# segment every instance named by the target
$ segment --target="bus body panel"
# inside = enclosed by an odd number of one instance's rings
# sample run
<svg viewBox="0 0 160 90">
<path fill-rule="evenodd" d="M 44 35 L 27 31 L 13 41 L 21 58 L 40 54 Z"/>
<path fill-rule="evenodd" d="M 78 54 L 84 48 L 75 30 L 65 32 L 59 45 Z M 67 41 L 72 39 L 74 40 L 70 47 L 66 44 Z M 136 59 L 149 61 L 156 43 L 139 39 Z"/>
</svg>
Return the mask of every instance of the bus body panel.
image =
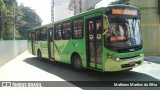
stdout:
<svg viewBox="0 0 160 90">
<path fill-rule="evenodd" d="M 48 58 L 48 45 L 47 41 L 35 41 L 35 51 L 37 56 L 37 54 L 39 49 L 41 53 L 43 58 Z"/>
<path fill-rule="evenodd" d="M 54 43 L 52 42 L 50 42 L 51 55 L 51 58 L 55 59 L 55 55 L 54 48 Z"/>
<path fill-rule="evenodd" d="M 143 51 L 143 49 L 138 51 L 123 53 L 119 53 L 109 49 L 108 48 L 104 46 L 105 40 L 104 41 L 105 36 L 102 34 L 105 32 L 103 27 L 106 25 L 103 22 L 103 16 L 106 12 L 106 9 L 108 8 L 100 8 L 98 9 L 87 12 L 71 17 L 64 20 L 58 21 L 59 22 L 49 24 L 53 29 L 57 23 L 58 25 L 59 23 L 63 24 L 64 22 L 71 21 L 71 22 L 78 19 L 83 18 L 83 38 L 81 39 L 73 39 L 73 37 L 72 36 L 69 40 L 65 40 L 63 39 L 57 40 L 53 39 L 53 40 L 49 42 L 45 41 L 34 41 L 32 46 L 32 44 L 30 40 L 28 43 L 28 51 L 33 54 L 33 50 L 34 51 L 36 56 L 39 49 L 40 50 L 43 58 L 48 58 L 46 59 L 54 58 L 55 60 L 55 61 L 71 64 L 72 55 L 77 54 L 81 57 L 82 63 L 83 68 L 90 68 L 99 70 L 103 72 L 108 71 L 119 71 L 136 67 L 137 66 L 132 65 L 132 63 L 137 63 L 138 61 L 138 65 L 136 64 L 134 64 L 138 66 L 141 65 L 143 62 L 143 58 L 144 56 L 142 55 Z M 89 40 L 87 39 L 89 34 L 89 32 L 87 26 L 88 20 L 94 19 L 98 17 L 101 17 L 102 23 L 102 33 L 101 31 L 102 38 L 100 44 L 102 45 L 97 45 L 97 42 L 94 42 L 95 47 L 101 46 L 101 61 L 102 59 L 101 63 L 97 63 L 97 61 L 93 62 L 89 60 L 93 57 L 90 57 L 91 50 L 90 52 L 89 49 L 90 48 L 91 48 Z M 120 61 L 116 61 L 109 57 L 108 54 L 120 58 Z M 36 29 L 48 27 L 49 26 L 44 26 L 42 27 L 38 27 L 34 29 Z M 98 51 L 99 48 L 93 48 L 97 51 Z M 54 28 L 53 31 L 53 38 L 55 34 L 54 33 Z M 137 56 L 139 58 L 133 58 Z M 127 59 L 122 59 L 124 58 L 129 58 Z M 122 65 L 124 65 L 124 66 L 122 69 Z M 51 53 L 51 56 L 48 54 Z M 33 32 L 35 31 L 33 28 Z M 100 58 L 95 57 L 98 59 Z M 48 50 L 49 50 L 51 51 L 49 52 Z"/>
<path fill-rule="evenodd" d="M 28 52 L 32 54 L 32 45 L 31 41 L 28 41 L 28 45 L 27 46 Z"/>
<path fill-rule="evenodd" d="M 58 61 L 62 62 L 67 63 L 68 57 L 67 53 L 68 51 L 67 47 L 66 47 L 68 43 L 67 39 L 66 41 L 64 40 L 55 40 L 54 43 L 54 48 L 55 56 L 55 60 Z"/>
</svg>

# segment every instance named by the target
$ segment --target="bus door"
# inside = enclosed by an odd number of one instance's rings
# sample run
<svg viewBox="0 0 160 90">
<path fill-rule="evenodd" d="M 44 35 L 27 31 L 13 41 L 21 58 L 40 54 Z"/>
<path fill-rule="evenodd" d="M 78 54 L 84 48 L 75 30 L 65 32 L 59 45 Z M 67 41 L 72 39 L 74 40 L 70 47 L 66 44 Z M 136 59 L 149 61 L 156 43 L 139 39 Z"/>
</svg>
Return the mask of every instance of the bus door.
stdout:
<svg viewBox="0 0 160 90">
<path fill-rule="evenodd" d="M 32 54 L 35 55 L 35 33 L 33 32 L 31 32 L 31 42 Z"/>
<path fill-rule="evenodd" d="M 48 45 L 48 55 L 49 59 L 53 59 L 54 58 L 53 51 L 54 51 L 53 48 L 53 28 L 49 28 L 48 31 L 47 37 Z"/>
<path fill-rule="evenodd" d="M 87 55 L 88 53 L 87 57 L 88 55 L 87 60 L 88 58 L 87 62 L 87 65 L 92 68 L 98 69 L 102 69 L 102 17 L 97 17 L 95 18 L 96 17 L 87 19 L 86 23 L 87 27 L 86 29 L 87 35 L 86 34 L 87 38 Z"/>
</svg>

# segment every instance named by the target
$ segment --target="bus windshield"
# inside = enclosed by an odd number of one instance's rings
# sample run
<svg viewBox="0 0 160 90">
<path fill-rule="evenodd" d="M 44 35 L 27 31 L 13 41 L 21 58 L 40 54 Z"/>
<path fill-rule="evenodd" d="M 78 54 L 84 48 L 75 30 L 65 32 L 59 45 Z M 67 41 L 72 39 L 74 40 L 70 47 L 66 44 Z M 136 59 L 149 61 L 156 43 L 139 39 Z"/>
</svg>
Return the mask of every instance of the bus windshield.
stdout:
<svg viewBox="0 0 160 90">
<path fill-rule="evenodd" d="M 118 16 L 114 17 L 109 17 L 109 29 L 105 36 L 105 45 L 108 46 L 117 48 L 121 48 L 129 46 L 129 47 L 131 46 L 140 45 L 142 43 L 141 38 L 140 23 L 140 19 L 138 19 L 135 17 L 131 17 L 127 18 Z"/>
</svg>

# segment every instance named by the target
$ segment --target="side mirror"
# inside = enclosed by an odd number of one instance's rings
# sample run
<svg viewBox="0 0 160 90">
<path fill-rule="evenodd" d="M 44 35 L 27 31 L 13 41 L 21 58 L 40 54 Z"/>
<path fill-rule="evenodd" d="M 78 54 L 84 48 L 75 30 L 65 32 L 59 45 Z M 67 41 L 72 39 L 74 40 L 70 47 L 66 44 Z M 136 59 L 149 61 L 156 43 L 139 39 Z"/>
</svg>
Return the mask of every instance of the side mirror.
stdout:
<svg viewBox="0 0 160 90">
<path fill-rule="evenodd" d="M 110 26 L 109 24 L 108 17 L 105 15 L 103 15 L 103 28 L 104 30 L 103 35 L 105 35 L 107 33 Z"/>
</svg>

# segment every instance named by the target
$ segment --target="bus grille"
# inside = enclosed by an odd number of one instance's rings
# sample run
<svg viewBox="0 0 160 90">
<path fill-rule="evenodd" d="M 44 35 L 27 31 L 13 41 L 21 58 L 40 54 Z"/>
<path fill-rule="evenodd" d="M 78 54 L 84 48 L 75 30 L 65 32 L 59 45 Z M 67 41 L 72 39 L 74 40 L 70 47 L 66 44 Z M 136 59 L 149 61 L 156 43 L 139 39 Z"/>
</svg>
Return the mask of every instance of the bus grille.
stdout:
<svg viewBox="0 0 160 90">
<path fill-rule="evenodd" d="M 137 62 L 134 63 L 136 64 L 125 64 L 121 65 L 122 68 L 126 68 L 135 66 L 136 65 L 140 65 L 141 63 L 141 61 L 137 61 Z"/>
</svg>

